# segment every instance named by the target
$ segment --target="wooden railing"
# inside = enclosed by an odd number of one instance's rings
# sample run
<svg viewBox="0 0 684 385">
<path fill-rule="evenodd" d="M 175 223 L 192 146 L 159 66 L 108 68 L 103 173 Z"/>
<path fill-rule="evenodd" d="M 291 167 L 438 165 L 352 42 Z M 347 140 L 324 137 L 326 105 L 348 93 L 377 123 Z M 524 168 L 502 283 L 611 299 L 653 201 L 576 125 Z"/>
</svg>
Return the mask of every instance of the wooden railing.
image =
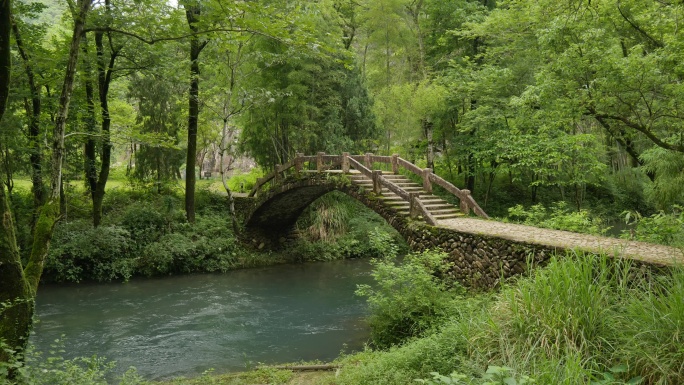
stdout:
<svg viewBox="0 0 684 385">
<path fill-rule="evenodd" d="M 351 155 L 347 152 L 340 155 L 327 155 L 321 151 L 313 156 L 306 156 L 298 153 L 295 158 L 283 165 L 276 165 L 275 169 L 262 178 L 258 179 L 249 196 L 253 198 L 263 186 L 271 181 L 279 182 L 291 168 L 296 176 L 307 171 L 314 171 L 320 173 L 332 170 L 339 170 L 346 175 L 353 168 L 373 181 L 373 191 L 380 195 L 384 186 L 410 205 L 410 216 L 414 218 L 421 214 L 428 224 L 435 225 L 436 221 L 420 199 L 418 193 L 406 191 L 383 176 L 382 171 L 373 169 L 376 163 L 387 164 L 393 173 L 399 173 L 402 168 L 422 178 L 423 189 L 430 194 L 433 190 L 433 184 L 441 187 L 458 198 L 460 202 L 460 208 L 463 213 L 469 214 L 471 210 L 478 216 L 488 219 L 488 216 L 474 200 L 469 190 L 458 188 L 444 179 L 433 173 L 432 169 L 428 168 L 423 169 L 396 155 L 388 156 L 379 156 L 369 153 L 362 155 Z"/>
</svg>

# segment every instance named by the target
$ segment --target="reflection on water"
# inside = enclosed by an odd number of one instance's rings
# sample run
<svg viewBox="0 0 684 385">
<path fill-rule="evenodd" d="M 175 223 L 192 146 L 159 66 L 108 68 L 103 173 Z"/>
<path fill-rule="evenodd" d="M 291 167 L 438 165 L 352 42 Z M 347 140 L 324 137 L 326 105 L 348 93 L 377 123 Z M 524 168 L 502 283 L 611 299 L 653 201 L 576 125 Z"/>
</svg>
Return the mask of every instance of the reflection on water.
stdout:
<svg viewBox="0 0 684 385">
<path fill-rule="evenodd" d="M 213 367 L 218 372 L 242 370 L 257 363 L 270 363 L 317 359 L 332 360 L 346 346 L 348 350 L 360 349 L 369 333 L 362 320 L 366 309 L 363 299 L 354 295 L 356 285 L 370 282 L 370 266 L 366 260 L 354 260 L 300 265 L 287 265 L 236 271 L 218 275 L 177 276 L 157 279 L 136 279 L 124 284 L 86 284 L 67 286 L 46 285 L 40 288 L 37 299 L 38 322 L 32 340 L 40 351 L 47 351 L 55 339 L 65 336 L 65 358 L 98 355 L 116 361 L 119 373 L 134 365 L 146 379 L 156 379 L 177 376 L 193 376 Z"/>
</svg>

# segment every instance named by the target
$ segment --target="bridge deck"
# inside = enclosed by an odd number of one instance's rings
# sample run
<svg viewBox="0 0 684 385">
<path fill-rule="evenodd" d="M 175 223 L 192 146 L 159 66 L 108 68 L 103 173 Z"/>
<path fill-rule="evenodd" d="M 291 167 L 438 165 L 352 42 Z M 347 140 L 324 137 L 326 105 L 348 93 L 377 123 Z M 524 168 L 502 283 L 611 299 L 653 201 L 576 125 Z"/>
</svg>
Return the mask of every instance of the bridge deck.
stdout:
<svg viewBox="0 0 684 385">
<path fill-rule="evenodd" d="M 684 251 L 676 248 L 641 242 L 582 234 L 565 231 L 546 229 L 523 225 L 471 218 L 439 220 L 437 226 L 452 229 L 457 231 L 471 234 L 491 236 L 540 245 L 582 250 L 597 253 L 604 253 L 637 260 L 649 263 L 664 265 L 675 265 L 684 266 Z"/>
</svg>

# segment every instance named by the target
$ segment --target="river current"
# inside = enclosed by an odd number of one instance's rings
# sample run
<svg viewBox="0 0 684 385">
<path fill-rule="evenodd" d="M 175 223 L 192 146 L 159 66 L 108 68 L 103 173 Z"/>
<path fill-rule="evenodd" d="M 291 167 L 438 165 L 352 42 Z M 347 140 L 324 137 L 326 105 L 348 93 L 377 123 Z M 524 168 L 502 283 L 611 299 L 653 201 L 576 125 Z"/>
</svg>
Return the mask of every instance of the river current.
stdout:
<svg viewBox="0 0 684 385">
<path fill-rule="evenodd" d="M 366 314 L 365 300 L 353 294 L 357 284 L 371 283 L 370 266 L 366 259 L 295 265 L 285 265 L 234 271 L 223 274 L 191 275 L 149 279 L 134 279 L 127 283 L 62 285 L 41 285 L 37 298 L 37 322 L 31 341 L 39 351 L 49 352 L 55 340 L 60 338 L 65 358 L 98 355 L 116 362 L 119 375 L 133 365 L 145 379 L 160 379 L 178 376 L 191 377 L 213 368 L 217 373 L 244 370 L 261 363 L 292 362 L 302 360 L 332 360 L 341 352 L 361 349 L 369 334 L 363 319 Z"/>
</svg>

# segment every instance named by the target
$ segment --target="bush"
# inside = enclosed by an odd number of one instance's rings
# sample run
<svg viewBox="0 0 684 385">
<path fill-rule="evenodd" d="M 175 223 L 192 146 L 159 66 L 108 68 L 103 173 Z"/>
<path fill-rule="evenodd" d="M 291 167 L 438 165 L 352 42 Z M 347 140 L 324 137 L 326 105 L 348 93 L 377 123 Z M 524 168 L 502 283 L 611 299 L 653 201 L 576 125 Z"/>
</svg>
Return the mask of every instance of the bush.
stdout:
<svg viewBox="0 0 684 385">
<path fill-rule="evenodd" d="M 231 176 L 228 180 L 228 186 L 232 192 L 236 192 L 245 193 L 251 191 L 255 185 L 258 178 L 262 177 L 264 173 L 262 169 L 257 167 L 251 169 L 249 173 L 236 175 Z"/>
<path fill-rule="evenodd" d="M 624 212 L 625 220 L 634 229 L 623 231 L 622 238 L 633 238 L 637 240 L 684 248 L 684 208 L 679 206 L 674 206 L 672 213 L 660 212 L 647 217 L 643 217 L 637 212 Z"/>
<path fill-rule="evenodd" d="M 145 202 L 135 203 L 127 207 L 122 216 L 121 223 L 130 233 L 134 241 L 139 245 L 144 245 L 156 241 L 163 235 L 171 231 L 174 220 L 178 220 L 183 221 L 181 214 L 176 214 L 176 218 L 174 218 L 174 201 L 173 197 L 166 197 L 164 207 L 157 207 Z"/>
<path fill-rule="evenodd" d="M 35 351 L 30 345 L 24 361 L 16 365 L 17 378 L 11 381 L 6 378 L 7 372 L 2 370 L 2 363 L 0 363 L 0 384 L 27 385 L 106 385 L 111 383 L 111 373 L 116 364 L 101 357 L 80 357 L 67 360 L 58 355 L 64 352 L 60 340 L 56 340 L 48 357 L 42 358 L 43 354 Z M 131 368 L 118 379 L 118 385 L 139 385 L 148 384 L 137 373 L 135 369 Z"/>
<path fill-rule="evenodd" d="M 132 254 L 134 247 L 127 230 L 117 226 L 102 226 L 95 228 L 84 220 L 72 221 L 74 222 L 60 223 L 57 227 L 53 236 L 52 246 L 48 255 L 45 267 L 45 275 L 58 282 L 78 282 L 82 280 L 93 280 L 102 282 L 122 279 L 127 280 L 134 274 L 135 260 Z"/>
<path fill-rule="evenodd" d="M 470 335 L 468 327 L 469 318 L 474 317 L 483 312 L 488 302 L 482 300 L 489 297 L 486 296 L 467 299 L 463 298 L 458 302 L 459 306 L 455 307 L 448 322 L 437 331 L 422 338 L 411 339 L 402 345 L 394 346 L 385 351 L 374 351 L 368 350 L 342 359 L 343 368 L 340 372 L 336 383 L 343 385 L 402 385 L 412 383 L 414 379 L 427 377 L 432 372 L 450 373 L 455 370 L 475 375 L 479 371 L 468 357 L 471 343 L 468 339 Z"/>
<path fill-rule="evenodd" d="M 149 276 L 182 273 L 226 271 L 237 268 L 260 266 L 278 259 L 267 255 L 258 257 L 242 247 L 231 231 L 228 216 L 214 215 L 197 216 L 196 224 L 192 225 L 185 223 L 176 226 L 175 232 L 163 235 L 155 242 L 151 243 L 144 247 L 140 254 L 138 269 L 141 274 Z"/>
<path fill-rule="evenodd" d="M 532 206 L 527 210 L 521 205 L 517 205 L 508 209 L 509 214 L 509 218 L 517 222 L 532 226 L 590 234 L 600 235 L 605 233 L 608 229 L 600 218 L 590 217 L 590 213 L 586 210 L 575 211 L 570 208 L 566 202 L 558 202 L 553 204 L 550 210 L 540 204 Z"/>
<path fill-rule="evenodd" d="M 512 373 L 513 369 L 508 367 L 490 366 L 484 374 L 480 377 L 474 378 L 470 376 L 455 372 L 448 376 L 441 375 L 435 371 L 431 373 L 433 379 L 417 379 L 416 381 L 423 384 L 432 385 L 521 385 L 533 384 L 535 381 L 524 375 L 519 377 Z"/>
<path fill-rule="evenodd" d="M 354 199 L 341 192 L 332 192 L 323 196 L 307 208 L 298 221 L 297 226 L 302 236 L 287 252 L 291 255 L 295 255 L 300 260 L 308 260 L 325 261 L 343 258 L 370 257 L 378 257 L 385 256 L 388 252 L 396 253 L 406 250 L 406 245 L 400 234 L 395 230 L 381 217 Z"/>
<path fill-rule="evenodd" d="M 435 326 L 441 324 L 450 313 L 456 296 L 463 292 L 439 278 L 452 266 L 446 261 L 447 255 L 440 252 L 428 251 L 423 253 L 409 254 L 400 264 L 396 264 L 394 259 L 373 259 L 374 270 L 373 277 L 377 286 L 360 285 L 357 294 L 367 297 L 370 310 L 369 324 L 371 328 L 371 337 L 373 345 L 383 349 L 403 342 L 409 338 L 421 335 Z"/>
</svg>

